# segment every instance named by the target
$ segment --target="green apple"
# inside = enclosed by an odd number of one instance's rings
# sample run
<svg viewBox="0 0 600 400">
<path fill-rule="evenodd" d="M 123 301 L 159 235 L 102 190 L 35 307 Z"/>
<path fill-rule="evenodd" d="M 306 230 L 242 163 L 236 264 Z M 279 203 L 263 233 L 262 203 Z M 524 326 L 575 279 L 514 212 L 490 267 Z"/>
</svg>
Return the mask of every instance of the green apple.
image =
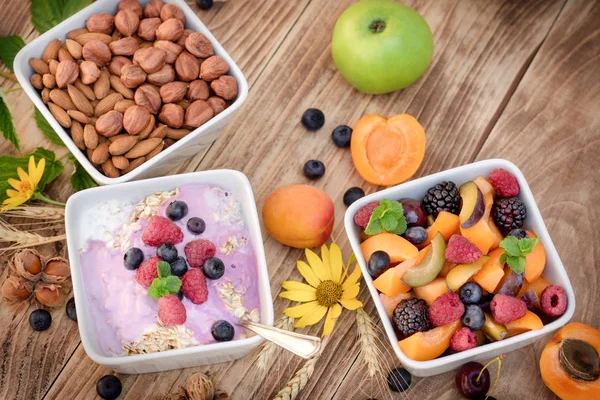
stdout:
<svg viewBox="0 0 600 400">
<path fill-rule="evenodd" d="M 407 87 L 417 80 L 429 66 L 433 53 L 433 36 L 427 23 L 414 9 L 393 0 L 363 0 L 354 4 L 344 11 L 337 21 L 334 29 L 332 41 L 332 56 L 337 67 L 344 78 L 359 91 L 371 94 L 383 94 Z"/>
</svg>

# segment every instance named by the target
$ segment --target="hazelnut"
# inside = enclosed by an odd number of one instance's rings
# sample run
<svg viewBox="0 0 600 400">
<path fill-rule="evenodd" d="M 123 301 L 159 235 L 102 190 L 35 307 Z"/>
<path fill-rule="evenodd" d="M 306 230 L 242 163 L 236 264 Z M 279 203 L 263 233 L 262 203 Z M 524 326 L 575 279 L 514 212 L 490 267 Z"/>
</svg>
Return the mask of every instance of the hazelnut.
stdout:
<svg viewBox="0 0 600 400">
<path fill-rule="evenodd" d="M 210 105 L 204 100 L 197 100 L 190 104 L 185 113 L 185 118 L 184 125 L 192 127 L 198 127 L 204 124 L 214 116 L 214 112 Z"/>
<path fill-rule="evenodd" d="M 96 121 L 95 126 L 97 133 L 106 137 L 110 137 L 116 135 L 122 130 L 123 126 L 123 114 L 113 110 L 106 112 L 106 114 L 100 115 Z"/>
<path fill-rule="evenodd" d="M 44 279 L 53 280 L 63 280 L 71 276 L 69 264 L 66 259 L 60 257 L 56 257 L 47 261 L 47 262 L 43 270 Z"/>
<path fill-rule="evenodd" d="M 118 12 L 114 19 L 117 30 L 124 36 L 130 36 L 134 34 L 137 30 L 140 23 L 140 18 L 138 14 L 131 10 L 126 9 Z"/>
<path fill-rule="evenodd" d="M 214 54 L 213 46 L 209 39 L 201 33 L 197 32 L 192 32 L 185 41 L 185 48 L 192 54 L 198 57 L 203 58 L 208 58 Z"/>
<path fill-rule="evenodd" d="M 225 100 L 221 98 L 216 96 L 211 96 L 207 101 L 207 102 L 213 110 L 215 116 L 217 115 L 224 110 L 227 106 L 227 104 Z"/>
<path fill-rule="evenodd" d="M 212 381 L 206 374 L 202 373 L 196 373 L 187 379 L 185 390 L 187 395 L 190 399 L 199 400 L 212 400 L 214 397 L 214 385 Z"/>
<path fill-rule="evenodd" d="M 207 100 L 209 97 L 209 89 L 208 85 L 205 81 L 201 80 L 194 80 L 189 84 L 189 88 L 187 93 L 187 97 L 189 101 L 202 100 Z"/>
<path fill-rule="evenodd" d="M 183 23 L 185 23 L 185 17 L 183 12 L 180 8 L 173 4 L 166 4 L 161 8 L 160 13 L 160 17 L 162 21 L 166 21 L 166 20 L 174 18 L 179 20 Z"/>
<path fill-rule="evenodd" d="M 101 72 L 95 62 L 89 61 L 84 61 L 79 65 L 80 71 L 81 81 L 87 85 L 91 84 L 97 81 L 100 76 Z"/>
<path fill-rule="evenodd" d="M 144 84 L 136 90 L 134 95 L 135 103 L 139 106 L 146 108 L 150 113 L 154 114 L 158 113 L 162 104 L 160 94 L 158 89 L 153 86 L 149 84 Z"/>
<path fill-rule="evenodd" d="M 86 26 L 89 32 L 103 33 L 109 35 L 113 33 L 114 27 L 114 17 L 107 13 L 99 13 L 91 16 L 86 22 Z"/>
<path fill-rule="evenodd" d="M 150 73 L 156 72 L 162 68 L 165 63 L 166 57 L 166 51 L 152 47 L 147 48 L 142 48 L 136 51 L 133 57 L 134 62 L 137 62 L 145 72 Z"/>
<path fill-rule="evenodd" d="M 25 249 L 18 252 L 13 256 L 12 263 L 15 267 L 18 272 L 22 270 L 32 275 L 37 275 L 42 271 L 42 267 L 41 256 L 36 250 Z"/>
<path fill-rule="evenodd" d="M 109 64 L 108 69 L 111 74 L 116 76 L 120 76 L 121 74 L 121 70 L 125 65 L 129 65 L 133 64 L 131 60 L 123 56 L 117 56 L 113 57 Z"/>
<path fill-rule="evenodd" d="M 185 29 L 183 34 L 182 35 L 176 43 L 177 44 L 183 48 L 185 48 L 185 41 L 190 34 L 194 32 L 193 30 L 189 29 Z"/>
<path fill-rule="evenodd" d="M 181 106 L 185 112 L 191 103 L 187 99 L 183 99 L 176 102 L 174 103 L 180 106 Z"/>
<path fill-rule="evenodd" d="M 137 32 L 138 36 L 147 41 L 154 41 L 156 37 L 156 31 L 158 27 L 163 22 L 158 18 L 146 18 L 141 21 Z"/>
<path fill-rule="evenodd" d="M 44 87 L 43 83 L 43 79 L 41 75 L 36 73 L 37 74 L 33 74 L 30 78 L 30 82 L 33 87 L 39 90 L 40 90 Z"/>
<path fill-rule="evenodd" d="M 158 27 L 156 31 L 156 39 L 161 40 L 165 40 L 176 41 L 182 36 L 184 29 L 184 25 L 182 21 L 178 19 L 174 18 L 170 18 L 165 21 L 160 25 Z"/>
<path fill-rule="evenodd" d="M 136 135 L 140 133 L 147 125 L 150 117 L 150 113 L 146 108 L 141 106 L 136 105 L 128 108 L 125 112 L 123 118 L 123 124 L 126 131 L 131 135 Z"/>
<path fill-rule="evenodd" d="M 193 55 L 186 51 L 183 51 L 177 58 L 175 64 L 175 69 L 180 80 L 185 81 L 191 81 L 197 79 L 199 75 L 200 66 L 198 60 Z"/>
<path fill-rule="evenodd" d="M 184 117 L 184 111 L 182 107 L 175 104 L 170 103 L 163 106 L 158 116 L 159 120 L 168 126 L 174 128 L 179 128 L 183 125 Z"/>
<path fill-rule="evenodd" d="M 37 285 L 34 292 L 36 300 L 43 305 L 49 307 L 55 307 L 61 305 L 63 300 L 63 297 L 60 290 L 60 287 L 54 284 L 41 283 Z"/>
<path fill-rule="evenodd" d="M 109 44 L 109 48 L 111 52 L 115 55 L 131 56 L 140 48 L 139 42 L 135 38 L 131 37 L 126 37 L 121 39 L 114 41 Z"/>
<path fill-rule="evenodd" d="M 139 18 L 142 18 L 143 14 L 142 7 L 138 0 L 123 0 L 119 2 L 118 7 L 118 11 L 127 10 L 133 11 Z"/>
<path fill-rule="evenodd" d="M 60 62 L 57 68 L 56 75 L 56 83 L 59 88 L 66 88 L 69 84 L 73 84 L 77 79 L 79 75 L 79 67 L 75 61 L 71 60 L 65 60 Z"/>
<path fill-rule="evenodd" d="M 160 88 L 160 95 L 164 103 L 173 103 L 183 99 L 186 94 L 188 89 L 188 84 L 185 82 L 181 82 L 177 81 L 175 82 L 171 82 L 164 85 Z"/>
<path fill-rule="evenodd" d="M 201 65 L 200 72 L 200 78 L 206 81 L 211 81 L 216 79 L 222 75 L 226 74 L 229 70 L 228 64 L 224 59 L 219 56 L 211 56 L 204 61 Z"/>
<path fill-rule="evenodd" d="M 7 299 L 13 301 L 20 301 L 28 299 L 32 293 L 32 284 L 26 280 L 14 275 L 8 277 L 4 282 L 2 286 L 1 291 L 2 295 Z"/>
<path fill-rule="evenodd" d="M 169 64 L 165 64 L 160 70 L 154 73 L 147 75 L 147 82 L 156 85 L 160 86 L 166 83 L 174 81 L 175 77 L 175 72 L 173 67 Z"/>
<path fill-rule="evenodd" d="M 137 87 L 143 83 L 146 79 L 147 75 L 141 67 L 133 65 L 126 65 L 121 70 L 121 74 L 120 78 L 123 83 L 126 87 L 131 89 Z"/>
<path fill-rule="evenodd" d="M 91 40 L 83 46 L 82 52 L 83 58 L 87 61 L 92 61 L 96 63 L 100 67 L 104 66 L 110 62 L 112 57 L 110 49 L 107 44 L 99 40 Z"/>
<path fill-rule="evenodd" d="M 162 8 L 164 4 L 162 0 L 152 0 L 148 3 L 147 3 L 143 11 L 144 16 L 147 18 L 153 18 L 160 17 L 160 13 Z"/>
<path fill-rule="evenodd" d="M 211 87 L 216 94 L 226 100 L 233 100 L 237 96 L 238 92 L 237 83 L 235 78 L 228 75 L 224 75 L 211 82 Z"/>
<path fill-rule="evenodd" d="M 167 54 L 166 61 L 167 64 L 171 64 L 175 62 L 178 55 L 183 51 L 182 47 L 175 43 L 167 40 L 159 40 L 153 43 L 154 47 L 164 50 Z"/>
</svg>

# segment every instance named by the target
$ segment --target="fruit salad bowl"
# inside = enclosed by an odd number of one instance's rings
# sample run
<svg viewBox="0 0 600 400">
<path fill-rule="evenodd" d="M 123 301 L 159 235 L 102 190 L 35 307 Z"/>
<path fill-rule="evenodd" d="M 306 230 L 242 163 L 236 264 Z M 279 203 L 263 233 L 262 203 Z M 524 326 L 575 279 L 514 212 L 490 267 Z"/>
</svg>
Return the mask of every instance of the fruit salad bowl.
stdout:
<svg viewBox="0 0 600 400">
<path fill-rule="evenodd" d="M 575 299 L 573 290 L 567 274 L 545 225 L 530 188 L 522 172 L 511 162 L 500 159 L 491 159 L 470 164 L 440 172 L 383 190 L 364 197 L 354 202 L 348 209 L 345 216 L 345 229 L 380 317 L 391 346 L 403 366 L 414 375 L 423 377 L 436 375 L 455 369 L 469 361 L 484 361 L 526 346 L 565 325 L 575 313 Z M 397 332 L 376 286 L 367 266 L 369 254 L 364 255 L 360 244 L 364 239 L 364 232 L 355 222 L 354 217 L 364 206 L 375 201 L 409 199 L 423 199 L 428 189 L 444 181 L 452 181 L 458 186 L 485 177 L 498 168 L 504 169 L 515 177 L 520 187 L 519 197 L 527 209 L 527 216 L 522 229 L 536 234 L 545 249 L 546 259 L 543 269 L 543 277 L 553 285 L 562 286 L 568 301 L 563 315 L 535 328 L 513 336 L 509 335 L 501 339 L 459 352 L 444 351 L 441 356 L 423 361 L 418 361 L 410 357 L 401 349 L 399 342 L 402 338 Z M 444 291 L 457 291 L 458 287 L 448 284 L 447 276 L 440 273 L 439 277 L 443 277 Z M 473 215 L 484 212 L 475 205 L 468 205 L 474 210 Z M 461 222 L 470 227 L 475 223 L 465 218 Z M 409 349 L 414 355 L 427 349 Z M 458 328 L 461 324 L 460 319 L 454 323 Z M 474 279 L 465 279 L 459 286 Z M 471 237 L 470 241 L 477 242 L 477 238 Z M 405 284 L 406 274 L 401 281 Z M 490 258 L 482 256 L 482 261 Z M 430 242 L 435 246 L 434 239 Z"/>
</svg>

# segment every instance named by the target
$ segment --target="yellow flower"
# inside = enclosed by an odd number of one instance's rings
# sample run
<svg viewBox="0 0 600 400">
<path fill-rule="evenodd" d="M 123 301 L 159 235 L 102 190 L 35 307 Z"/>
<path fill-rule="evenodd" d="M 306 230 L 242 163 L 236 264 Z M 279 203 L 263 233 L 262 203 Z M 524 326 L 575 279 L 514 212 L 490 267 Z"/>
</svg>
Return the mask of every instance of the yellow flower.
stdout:
<svg viewBox="0 0 600 400">
<path fill-rule="evenodd" d="M 343 271 L 343 263 L 341 249 L 333 242 L 329 249 L 323 244 L 321 251 L 321 259 L 309 249 L 304 249 L 308 263 L 301 261 L 297 261 L 297 268 L 308 284 L 292 281 L 284 281 L 281 286 L 287 290 L 278 296 L 305 304 L 303 304 L 283 310 L 286 316 L 297 319 L 294 327 L 301 328 L 318 323 L 327 314 L 323 330 L 323 336 L 329 335 L 333 329 L 335 323 L 341 312 L 343 307 L 349 310 L 355 310 L 362 307 L 362 303 L 356 299 L 360 288 L 359 279 L 361 275 L 360 269 L 356 266 L 353 272 L 347 277 L 347 271 Z"/>
<path fill-rule="evenodd" d="M 9 178 L 8 182 L 15 190 L 9 188 L 6 192 L 8 198 L 3 203 L 2 211 L 6 211 L 16 207 L 28 201 L 34 194 L 43 175 L 45 167 L 45 160 L 43 157 L 36 167 L 33 155 L 29 157 L 28 172 L 27 174 L 21 167 L 18 167 L 17 172 L 20 180 Z"/>
</svg>

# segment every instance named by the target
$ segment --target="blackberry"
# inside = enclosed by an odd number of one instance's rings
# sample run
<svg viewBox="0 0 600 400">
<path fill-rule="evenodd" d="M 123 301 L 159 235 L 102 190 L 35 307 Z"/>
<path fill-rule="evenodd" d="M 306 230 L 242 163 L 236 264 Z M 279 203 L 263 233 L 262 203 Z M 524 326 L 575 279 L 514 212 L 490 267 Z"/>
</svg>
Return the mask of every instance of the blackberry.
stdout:
<svg viewBox="0 0 600 400">
<path fill-rule="evenodd" d="M 514 229 L 521 229 L 527 216 L 527 212 L 525 204 L 517 197 L 512 197 L 510 198 L 506 198 L 496 199 L 492 208 L 492 216 L 496 224 L 503 234 L 507 234 Z"/>
<path fill-rule="evenodd" d="M 428 190 L 423 200 L 423 204 L 428 215 L 431 215 L 436 218 L 440 211 L 446 211 L 456 215 L 459 215 L 460 205 L 460 198 L 459 191 L 455 183 L 451 181 L 444 181 L 428 189 Z"/>
<path fill-rule="evenodd" d="M 405 336 L 411 335 L 415 333 L 430 330 L 432 327 L 429 317 L 429 310 L 425 300 L 414 298 L 410 298 L 401 301 L 396 307 L 393 314 L 393 323 L 398 332 Z"/>
</svg>

